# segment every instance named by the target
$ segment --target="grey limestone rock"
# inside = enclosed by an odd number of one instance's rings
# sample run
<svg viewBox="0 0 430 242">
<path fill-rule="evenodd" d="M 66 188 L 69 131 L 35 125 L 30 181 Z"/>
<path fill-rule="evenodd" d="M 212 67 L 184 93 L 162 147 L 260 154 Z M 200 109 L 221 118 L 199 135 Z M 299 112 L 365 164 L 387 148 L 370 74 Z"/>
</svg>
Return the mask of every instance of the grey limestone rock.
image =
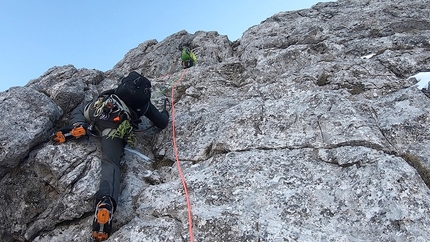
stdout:
<svg viewBox="0 0 430 242">
<path fill-rule="evenodd" d="M 247 30 L 240 39 L 233 42 L 216 32 L 178 32 L 161 41 L 148 40 L 131 50 L 110 70 L 104 73 L 96 70 L 77 69 L 72 66 L 55 67 L 23 87 L 12 88 L 0 94 L 0 113 L 4 123 L 0 128 L 0 202 L 5 205 L 0 212 L 0 238 L 4 241 L 89 241 L 94 197 L 97 188 L 100 165 L 100 145 L 96 136 L 56 146 L 48 141 L 52 131 L 66 123 L 73 108 L 94 98 L 102 91 L 115 87 L 122 76 L 135 69 L 152 80 L 153 87 L 153 103 L 160 108 L 165 97 L 174 102 L 175 133 L 180 164 L 185 177 L 192 209 L 193 234 L 195 241 L 426 241 L 430 236 L 430 158 L 429 98 L 416 87 L 417 80 L 410 76 L 430 70 L 430 5 L 428 0 L 390 1 L 368 0 L 340 0 L 336 2 L 320 3 L 309 9 L 278 13 Z M 171 126 L 161 131 L 154 129 L 148 121 L 144 120 L 136 149 L 126 149 L 122 165 L 122 190 L 114 218 L 114 232 L 108 241 L 186 241 L 190 239 L 187 205 L 174 154 Z M 179 47 L 185 44 L 192 48 L 198 59 L 198 65 L 184 71 L 181 67 Z"/>
</svg>

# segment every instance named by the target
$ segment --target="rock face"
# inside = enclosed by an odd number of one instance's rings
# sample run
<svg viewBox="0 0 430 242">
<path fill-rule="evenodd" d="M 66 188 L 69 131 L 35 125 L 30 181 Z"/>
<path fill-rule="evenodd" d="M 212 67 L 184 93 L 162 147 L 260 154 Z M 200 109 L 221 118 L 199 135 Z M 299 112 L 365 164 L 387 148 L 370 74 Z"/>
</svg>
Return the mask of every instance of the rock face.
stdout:
<svg viewBox="0 0 430 242">
<path fill-rule="evenodd" d="M 429 0 L 391 1 L 367 0 L 341 0 L 337 2 L 320 3 L 307 10 L 279 13 L 248 29 L 239 40 L 233 42 L 216 32 L 176 33 L 160 42 L 149 40 L 132 49 L 113 69 L 104 73 L 96 70 L 77 69 L 72 66 L 54 67 L 24 87 L 16 87 L 0 94 L 0 110 L 3 120 L 0 135 L 0 200 L 3 205 L 0 214 L 0 241 L 89 241 L 94 195 L 99 185 L 100 145 L 96 136 L 55 146 L 48 140 L 55 129 L 67 123 L 71 109 L 96 97 L 101 91 L 115 87 L 119 78 L 132 70 L 138 70 L 153 81 L 154 105 L 161 107 L 163 98 L 170 97 L 171 86 L 176 83 L 174 91 L 176 137 L 180 163 L 186 180 L 191 203 L 194 241 L 426 241 L 430 236 L 430 130 L 429 125 L 430 99 L 415 86 L 417 80 L 409 77 L 430 69 L 430 4 Z M 139 146 L 125 151 L 122 168 L 122 190 L 114 220 L 114 232 L 108 241 L 190 241 L 187 207 L 173 149 L 172 127 L 160 131 L 151 128 L 139 134 Z M 181 69 L 178 45 L 189 44 L 198 58 L 198 65 L 186 70 Z M 151 126 L 147 121 L 142 128 Z"/>
</svg>

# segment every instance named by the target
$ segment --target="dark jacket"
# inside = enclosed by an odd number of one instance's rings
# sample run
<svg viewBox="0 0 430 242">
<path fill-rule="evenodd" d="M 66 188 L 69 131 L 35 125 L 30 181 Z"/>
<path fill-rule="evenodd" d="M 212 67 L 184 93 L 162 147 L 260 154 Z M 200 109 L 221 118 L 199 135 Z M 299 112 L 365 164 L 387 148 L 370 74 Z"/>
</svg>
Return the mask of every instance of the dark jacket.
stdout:
<svg viewBox="0 0 430 242">
<path fill-rule="evenodd" d="M 132 115 L 132 120 L 130 120 L 132 124 L 136 125 L 140 122 L 140 118 L 143 116 L 147 117 L 157 128 L 163 129 L 167 127 L 169 119 L 169 115 L 166 110 L 160 111 L 149 101 L 143 105 L 139 108 L 135 109 L 130 109 Z M 70 123 L 72 124 L 81 123 L 91 123 L 91 120 L 85 119 L 84 111 L 86 106 L 94 104 L 95 100 L 85 105 L 82 105 L 72 111 Z M 106 123 L 100 122 L 96 122 L 95 125 L 100 126 L 99 129 L 102 130 L 106 128 L 115 128 L 110 125 Z"/>
</svg>

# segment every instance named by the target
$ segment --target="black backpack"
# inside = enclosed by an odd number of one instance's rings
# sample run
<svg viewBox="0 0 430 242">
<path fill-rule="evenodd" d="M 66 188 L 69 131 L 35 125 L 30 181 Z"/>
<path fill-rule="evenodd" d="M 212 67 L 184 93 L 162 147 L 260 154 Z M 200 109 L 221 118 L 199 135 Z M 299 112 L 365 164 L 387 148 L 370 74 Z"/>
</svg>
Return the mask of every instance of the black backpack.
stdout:
<svg viewBox="0 0 430 242">
<path fill-rule="evenodd" d="M 126 77 L 122 79 L 118 87 L 116 88 L 115 93 L 122 101 L 124 101 L 127 106 L 135 110 L 143 106 L 149 102 L 151 97 L 151 84 L 149 80 L 138 73 L 132 70 Z"/>
</svg>

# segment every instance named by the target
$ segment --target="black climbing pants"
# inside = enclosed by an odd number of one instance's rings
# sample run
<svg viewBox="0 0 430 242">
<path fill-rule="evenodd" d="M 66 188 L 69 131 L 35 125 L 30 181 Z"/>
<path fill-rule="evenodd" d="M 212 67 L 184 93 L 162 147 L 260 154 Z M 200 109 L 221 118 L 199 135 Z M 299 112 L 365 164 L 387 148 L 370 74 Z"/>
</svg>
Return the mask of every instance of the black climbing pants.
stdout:
<svg viewBox="0 0 430 242">
<path fill-rule="evenodd" d="M 103 136 L 101 140 L 102 155 L 101 166 L 101 173 L 100 186 L 98 191 L 96 194 L 96 199 L 99 200 L 103 198 L 103 196 L 108 195 L 113 198 L 115 202 L 118 202 L 118 199 L 120 191 L 120 163 L 124 150 L 124 141 L 119 138 L 108 138 L 107 136 Z"/>
<path fill-rule="evenodd" d="M 100 186 L 98 191 L 96 194 L 96 202 L 97 202 L 107 195 L 111 197 L 114 200 L 115 206 L 118 201 L 120 190 L 120 162 L 124 151 L 125 143 L 122 139 L 118 138 L 108 138 L 107 135 L 103 135 L 101 139 L 102 158 L 101 161 L 101 173 Z M 85 119 L 84 114 L 84 105 L 72 110 L 72 115 L 71 124 L 82 123 L 90 123 L 91 121 Z M 101 132 L 106 129 L 106 131 L 111 130 L 110 128 L 102 125 L 102 123 L 96 122 L 95 124 Z"/>
</svg>

